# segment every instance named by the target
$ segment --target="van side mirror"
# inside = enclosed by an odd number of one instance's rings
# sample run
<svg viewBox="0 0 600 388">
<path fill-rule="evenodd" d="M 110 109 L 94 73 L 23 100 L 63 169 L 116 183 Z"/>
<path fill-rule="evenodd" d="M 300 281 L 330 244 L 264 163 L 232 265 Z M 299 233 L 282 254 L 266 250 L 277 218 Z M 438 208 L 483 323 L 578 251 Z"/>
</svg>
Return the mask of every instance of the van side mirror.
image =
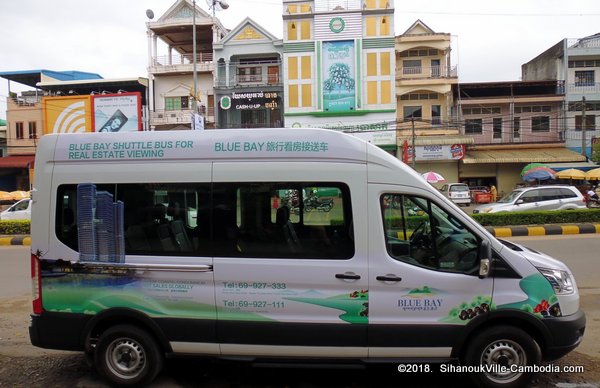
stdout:
<svg viewBox="0 0 600 388">
<path fill-rule="evenodd" d="M 523 204 L 524 202 L 524 200 L 523 199 L 519 199 L 514 203 L 517 205 Z"/>
<path fill-rule="evenodd" d="M 490 242 L 486 240 L 483 240 L 480 245 L 478 254 L 479 258 L 479 278 L 483 279 L 489 275 L 491 271 L 491 267 L 492 251 Z"/>
</svg>

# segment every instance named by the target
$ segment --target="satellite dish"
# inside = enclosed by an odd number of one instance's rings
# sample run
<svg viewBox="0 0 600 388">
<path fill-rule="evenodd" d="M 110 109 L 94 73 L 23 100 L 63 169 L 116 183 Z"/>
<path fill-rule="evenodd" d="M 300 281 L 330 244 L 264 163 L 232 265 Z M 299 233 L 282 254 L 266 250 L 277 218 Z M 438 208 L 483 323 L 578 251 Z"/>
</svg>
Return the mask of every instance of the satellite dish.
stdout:
<svg viewBox="0 0 600 388">
<path fill-rule="evenodd" d="M 147 9 L 146 11 L 146 15 L 151 21 L 154 17 L 154 13 L 151 9 Z"/>
<path fill-rule="evenodd" d="M 209 8 L 209 9 L 218 10 L 224 10 L 229 8 L 229 4 L 224 0 L 207 0 L 207 1 Z"/>
</svg>

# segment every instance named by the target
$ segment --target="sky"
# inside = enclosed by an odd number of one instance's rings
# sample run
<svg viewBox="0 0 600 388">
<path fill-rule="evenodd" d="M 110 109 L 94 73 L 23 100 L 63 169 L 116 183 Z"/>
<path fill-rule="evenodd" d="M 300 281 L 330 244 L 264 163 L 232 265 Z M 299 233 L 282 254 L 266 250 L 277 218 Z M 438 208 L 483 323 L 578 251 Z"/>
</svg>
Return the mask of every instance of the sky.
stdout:
<svg viewBox="0 0 600 388">
<path fill-rule="evenodd" d="M 51 1 L 33 0 L 4 1 L 0 7 L 2 31 L 0 35 L 0 72 L 41 69 L 58 70 L 74 70 L 97 73 L 106 78 L 124 78 L 147 77 L 148 43 L 146 32 L 146 9 L 153 9 L 156 21 L 176 0 L 55 0 Z M 453 64 L 458 66 L 459 82 L 515 81 L 520 79 L 521 66 L 564 38 L 580 38 L 600 32 L 600 0 L 594 0 L 440 0 L 417 0 L 409 1 L 393 0 L 395 9 L 394 22 L 395 35 L 403 34 L 418 18 L 436 32 L 452 34 Z M 228 0 L 229 9 L 215 11 L 225 28 L 233 29 L 248 16 L 279 39 L 283 37 L 282 4 L 281 0 Z M 8 93 L 8 81 L 0 78 L 0 118 L 6 119 L 6 100 Z M 208 6 L 213 0 L 197 0 L 196 5 L 210 12 Z M 31 89 L 11 82 L 12 92 Z"/>
</svg>

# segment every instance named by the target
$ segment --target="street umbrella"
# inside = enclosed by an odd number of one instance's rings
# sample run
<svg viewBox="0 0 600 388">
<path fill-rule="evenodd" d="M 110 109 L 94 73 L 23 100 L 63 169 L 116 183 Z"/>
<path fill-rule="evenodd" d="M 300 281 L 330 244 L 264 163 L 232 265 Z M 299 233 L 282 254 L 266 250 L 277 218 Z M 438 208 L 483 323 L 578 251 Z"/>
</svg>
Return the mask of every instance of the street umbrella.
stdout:
<svg viewBox="0 0 600 388">
<path fill-rule="evenodd" d="M 585 178 L 585 174 L 583 171 L 576 169 L 570 168 L 572 169 L 567 169 L 560 171 L 555 174 L 555 177 L 558 179 L 584 180 Z"/>
<path fill-rule="evenodd" d="M 556 172 L 549 168 L 545 167 L 535 167 L 528 170 L 521 176 L 524 181 L 538 181 L 543 180 L 554 179 Z"/>
<path fill-rule="evenodd" d="M 588 180 L 600 180 L 600 168 L 596 168 L 591 170 L 590 170 L 585 173 L 585 179 Z"/>
<path fill-rule="evenodd" d="M 421 175 L 430 183 L 437 183 L 444 182 L 445 178 L 441 175 L 435 172 L 431 171 L 424 173 Z"/>
<path fill-rule="evenodd" d="M 520 175 L 522 176 L 528 171 L 531 169 L 541 167 L 548 168 L 548 166 L 546 164 L 542 163 L 529 163 L 523 168 Z"/>
<path fill-rule="evenodd" d="M 12 195 L 8 192 L 4 191 L 0 191 L 0 201 L 8 201 L 12 200 Z"/>
<path fill-rule="evenodd" d="M 29 196 L 29 195 L 26 191 L 22 191 L 19 190 L 10 192 L 12 199 L 16 201 L 30 197 Z"/>
</svg>

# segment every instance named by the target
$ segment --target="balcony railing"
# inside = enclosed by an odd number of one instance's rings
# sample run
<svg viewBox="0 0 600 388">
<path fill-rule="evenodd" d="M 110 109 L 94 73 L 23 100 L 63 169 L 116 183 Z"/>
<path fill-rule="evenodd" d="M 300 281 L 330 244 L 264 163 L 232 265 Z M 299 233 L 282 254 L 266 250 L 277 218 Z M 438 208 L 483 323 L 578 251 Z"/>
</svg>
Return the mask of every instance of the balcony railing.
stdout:
<svg viewBox="0 0 600 388">
<path fill-rule="evenodd" d="M 585 94 L 600 93 L 600 83 L 596 82 L 592 83 L 583 82 L 581 83 L 571 83 L 567 85 L 567 90 L 569 94 Z"/>
<path fill-rule="evenodd" d="M 152 57 L 152 66 L 162 66 L 185 65 L 193 65 L 193 61 L 194 57 L 192 54 L 178 54 L 169 56 L 167 55 Z M 196 56 L 196 64 L 213 63 L 213 52 L 207 52 L 205 53 L 198 53 Z"/>
<path fill-rule="evenodd" d="M 457 70 L 456 66 L 413 66 L 411 67 L 399 67 L 396 69 L 397 79 L 410 79 L 433 78 L 457 78 Z"/>
<path fill-rule="evenodd" d="M 315 3 L 315 12 L 321 12 L 349 10 L 360 10 L 362 6 L 362 0 L 323 0 Z"/>
<path fill-rule="evenodd" d="M 174 124 L 191 123 L 191 118 L 192 110 L 156 110 L 150 113 L 150 125 L 165 125 Z M 205 117 L 208 121 L 214 121 L 214 107 L 209 107 L 201 110 L 201 112 Z"/>
</svg>

